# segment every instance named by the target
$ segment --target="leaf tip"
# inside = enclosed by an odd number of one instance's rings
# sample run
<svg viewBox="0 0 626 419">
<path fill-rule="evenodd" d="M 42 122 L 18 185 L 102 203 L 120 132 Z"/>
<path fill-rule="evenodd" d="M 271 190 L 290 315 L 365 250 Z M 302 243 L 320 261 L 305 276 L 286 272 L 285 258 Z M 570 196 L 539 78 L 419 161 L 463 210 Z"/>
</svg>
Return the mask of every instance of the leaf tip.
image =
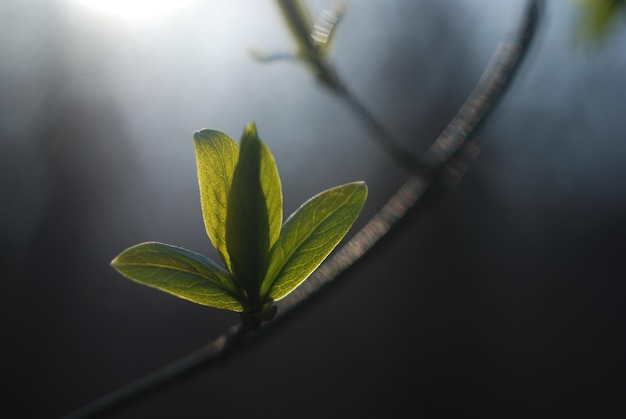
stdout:
<svg viewBox="0 0 626 419">
<path fill-rule="evenodd" d="M 245 138 L 254 138 L 258 140 L 259 138 L 257 130 L 255 121 L 251 120 L 250 122 L 245 125 L 244 132 L 242 136 L 242 140 Z"/>
<path fill-rule="evenodd" d="M 110 262 L 109 265 L 114 268 L 114 269 L 119 270 L 119 267 L 122 263 L 122 258 L 126 250 L 124 250 L 113 258 Z"/>
<path fill-rule="evenodd" d="M 210 136 L 211 132 L 215 132 L 215 131 L 208 129 L 202 129 L 195 131 L 193 134 L 193 141 L 197 143 L 205 139 Z"/>
<path fill-rule="evenodd" d="M 368 191 L 368 187 L 365 181 L 356 181 L 349 184 L 351 185 L 358 191 L 363 194 L 363 200 L 367 199 Z"/>
</svg>

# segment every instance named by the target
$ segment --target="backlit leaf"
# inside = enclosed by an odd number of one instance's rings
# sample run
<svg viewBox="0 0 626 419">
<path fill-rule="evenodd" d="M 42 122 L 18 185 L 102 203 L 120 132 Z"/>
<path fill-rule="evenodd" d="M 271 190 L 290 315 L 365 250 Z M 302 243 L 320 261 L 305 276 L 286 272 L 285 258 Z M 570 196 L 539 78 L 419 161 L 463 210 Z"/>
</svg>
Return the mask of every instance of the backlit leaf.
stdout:
<svg viewBox="0 0 626 419">
<path fill-rule="evenodd" d="M 186 249 L 157 242 L 149 242 L 139 244 L 127 249 L 117 256 L 110 264 L 124 276 L 139 283 L 150 286 L 196 303 L 217 308 L 226 309 L 240 312 L 245 309 L 238 298 L 239 294 L 230 278 L 228 273 L 208 258 Z"/>
<path fill-rule="evenodd" d="M 291 215 L 282 228 L 280 236 L 271 251 L 270 264 L 262 285 L 262 296 L 268 296 L 274 300 L 279 300 L 288 294 L 307 278 L 321 263 L 338 244 L 348 231 L 360 213 L 367 197 L 367 186 L 362 182 L 355 182 L 329 189 L 315 196 L 302 205 L 298 210 Z"/>
<path fill-rule="evenodd" d="M 224 262 L 225 269 L 204 256 L 180 247 L 154 242 L 143 243 L 127 249 L 116 257 L 110 264 L 122 275 L 134 281 L 200 304 L 245 313 L 244 317 L 253 323 L 273 319 L 277 309 L 273 302 L 284 297 L 308 277 L 333 250 L 349 230 L 361 211 L 367 196 L 367 186 L 362 182 L 355 182 L 330 189 L 315 196 L 302 205 L 283 225 L 282 188 L 276 163 L 268 147 L 258 136 L 254 121 L 245 127 L 239 147 L 229 136 L 218 131 L 205 129 L 194 133 L 194 139 L 202 208 L 206 231 Z"/>
<path fill-rule="evenodd" d="M 202 210 L 206 230 L 213 245 L 218 251 L 227 269 L 231 270 L 231 263 L 226 244 L 226 221 L 228 197 L 232 181 L 232 177 L 239 157 L 239 147 L 233 139 L 221 132 L 207 129 L 202 129 L 193 135 L 195 147 L 198 177 Z"/>
<path fill-rule="evenodd" d="M 270 249 L 279 237 L 282 221 L 282 189 L 276 164 L 269 149 L 258 137 L 255 125 L 251 123 L 246 127 L 241 141 L 239 161 L 234 173 L 227 207 L 226 228 L 226 241 L 232 264 L 232 272 L 239 285 L 246 290 L 248 299 L 253 308 L 261 309 L 260 292 L 260 283 L 267 266 Z"/>
</svg>

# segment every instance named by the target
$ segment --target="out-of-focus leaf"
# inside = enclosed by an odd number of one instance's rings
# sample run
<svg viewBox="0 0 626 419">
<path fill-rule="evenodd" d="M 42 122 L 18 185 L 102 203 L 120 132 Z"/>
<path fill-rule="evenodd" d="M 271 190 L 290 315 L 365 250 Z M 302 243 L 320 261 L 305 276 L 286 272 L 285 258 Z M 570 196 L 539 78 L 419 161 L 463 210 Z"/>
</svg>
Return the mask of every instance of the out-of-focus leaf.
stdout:
<svg viewBox="0 0 626 419">
<path fill-rule="evenodd" d="M 345 12 L 345 4 L 339 3 L 332 9 L 326 9 L 321 12 L 313 28 L 313 31 L 311 35 L 317 46 L 318 52 L 321 57 L 326 57 L 332 46 L 335 33 L 336 34 L 338 25 Z"/>
<path fill-rule="evenodd" d="M 202 210 L 205 227 L 213 245 L 218 251 L 227 269 L 231 271 L 231 263 L 226 244 L 226 226 L 227 206 L 233 174 L 239 158 L 239 145 L 230 137 L 222 132 L 206 129 L 194 133 L 194 141 Z"/>
<path fill-rule="evenodd" d="M 589 40 L 596 42 L 602 41 L 608 33 L 610 28 L 616 20 L 620 12 L 626 11 L 626 0 L 578 0 L 582 14 L 580 20 L 580 36 Z"/>
<path fill-rule="evenodd" d="M 274 300 L 279 300 L 288 294 L 307 278 L 321 263 L 338 244 L 349 230 L 362 210 L 367 196 L 367 186 L 362 182 L 355 182 L 329 189 L 315 196 L 302 205 L 298 210 L 291 215 L 284 225 L 279 238 L 272 249 L 271 253 L 270 264 L 262 285 L 262 296 L 268 296 Z"/>
<path fill-rule="evenodd" d="M 240 312 L 245 308 L 239 300 L 239 295 L 227 272 L 206 257 L 186 249 L 157 242 L 147 242 L 130 247 L 118 255 L 110 264 L 125 277 L 137 282 L 172 294 L 184 299 L 203 305 Z"/>
<path fill-rule="evenodd" d="M 282 221 L 282 192 L 280 180 L 275 161 L 269 149 L 259 138 L 254 123 L 247 125 L 241 140 L 239 161 L 235 170 L 227 207 L 226 228 L 226 241 L 232 264 L 232 272 L 235 279 L 247 292 L 248 300 L 253 308 L 261 309 L 260 292 L 260 284 L 267 267 L 270 249 L 279 237 Z"/>
</svg>

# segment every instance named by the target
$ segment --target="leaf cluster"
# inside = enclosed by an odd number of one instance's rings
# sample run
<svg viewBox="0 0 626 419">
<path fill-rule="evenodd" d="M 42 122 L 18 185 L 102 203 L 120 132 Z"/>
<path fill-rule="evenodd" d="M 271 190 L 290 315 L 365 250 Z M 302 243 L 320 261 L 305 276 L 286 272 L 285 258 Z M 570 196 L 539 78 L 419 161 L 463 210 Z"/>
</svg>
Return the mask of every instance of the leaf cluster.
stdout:
<svg viewBox="0 0 626 419">
<path fill-rule="evenodd" d="M 114 268 L 127 278 L 203 305 L 245 313 L 258 321 L 271 319 L 276 311 L 273 302 L 285 297 L 306 279 L 335 248 L 356 220 L 366 200 L 368 187 L 362 182 L 347 183 L 321 192 L 304 203 L 283 223 L 283 202 L 281 182 L 274 158 L 266 144 L 259 138 L 254 121 L 246 126 L 239 145 L 227 135 L 218 131 L 206 129 L 195 132 L 194 138 L 202 211 L 206 232 L 221 258 L 223 266 L 217 264 L 207 257 L 183 248 L 157 242 L 140 243 L 123 251 L 111 263 Z"/>
</svg>

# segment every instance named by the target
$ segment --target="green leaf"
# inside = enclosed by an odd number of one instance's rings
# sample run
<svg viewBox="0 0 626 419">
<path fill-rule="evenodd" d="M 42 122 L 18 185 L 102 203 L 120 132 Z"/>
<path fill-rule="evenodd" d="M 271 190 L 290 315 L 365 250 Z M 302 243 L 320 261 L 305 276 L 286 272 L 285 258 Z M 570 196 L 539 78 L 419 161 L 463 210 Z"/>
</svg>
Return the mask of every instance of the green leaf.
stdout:
<svg viewBox="0 0 626 419">
<path fill-rule="evenodd" d="M 268 297 L 274 300 L 279 300 L 288 294 L 307 278 L 321 263 L 338 244 L 347 233 L 360 213 L 367 197 L 367 186 L 362 182 L 355 182 L 329 189 L 315 196 L 302 205 L 298 210 L 291 215 L 282 228 L 280 236 L 271 251 L 271 261 L 262 285 L 262 293 L 264 299 Z"/>
<path fill-rule="evenodd" d="M 574 39 L 577 44 L 586 48 L 600 48 L 607 42 L 611 33 L 615 33 L 613 30 L 619 18 L 623 18 L 626 11 L 626 0 L 577 0 L 576 2 L 580 7 L 580 12 L 577 30 L 574 34 Z"/>
<path fill-rule="evenodd" d="M 231 263 L 226 244 L 226 225 L 227 205 L 233 174 L 239 158 L 239 147 L 235 141 L 227 135 L 222 132 L 206 129 L 194 133 L 194 140 L 202 210 L 205 227 L 213 245 L 218 251 L 227 269 L 231 271 Z"/>
<path fill-rule="evenodd" d="M 155 242 L 148 242 L 133 246 L 120 253 L 110 264 L 125 277 L 142 284 L 150 286 L 196 303 L 217 308 L 232 310 L 239 312 L 244 311 L 244 307 L 240 301 L 239 295 L 228 273 L 208 258 L 183 248 Z"/>
<path fill-rule="evenodd" d="M 199 304 L 246 313 L 250 322 L 269 320 L 277 313 L 273 301 L 284 297 L 308 277 L 333 250 L 349 230 L 361 211 L 367 196 L 367 186 L 362 182 L 351 183 L 324 191 L 303 204 L 283 225 L 282 192 L 278 169 L 269 148 L 258 136 L 254 121 L 245 127 L 239 147 L 229 136 L 217 131 L 205 129 L 194 133 L 194 138 L 203 216 L 207 233 L 221 256 L 226 269 L 222 268 L 206 257 L 183 248 L 156 242 L 143 243 L 132 247 L 119 254 L 110 264 L 122 275 L 136 282 L 153 287 Z"/>
<path fill-rule="evenodd" d="M 250 123 L 245 129 L 241 141 L 239 161 L 235 169 L 227 207 L 226 228 L 226 241 L 232 264 L 232 272 L 239 285 L 246 290 L 248 300 L 253 310 L 262 309 L 260 297 L 260 284 L 267 267 L 270 249 L 279 237 L 282 221 L 282 193 L 280 180 L 275 161 L 269 149 L 259 138 L 254 123 Z"/>
</svg>

